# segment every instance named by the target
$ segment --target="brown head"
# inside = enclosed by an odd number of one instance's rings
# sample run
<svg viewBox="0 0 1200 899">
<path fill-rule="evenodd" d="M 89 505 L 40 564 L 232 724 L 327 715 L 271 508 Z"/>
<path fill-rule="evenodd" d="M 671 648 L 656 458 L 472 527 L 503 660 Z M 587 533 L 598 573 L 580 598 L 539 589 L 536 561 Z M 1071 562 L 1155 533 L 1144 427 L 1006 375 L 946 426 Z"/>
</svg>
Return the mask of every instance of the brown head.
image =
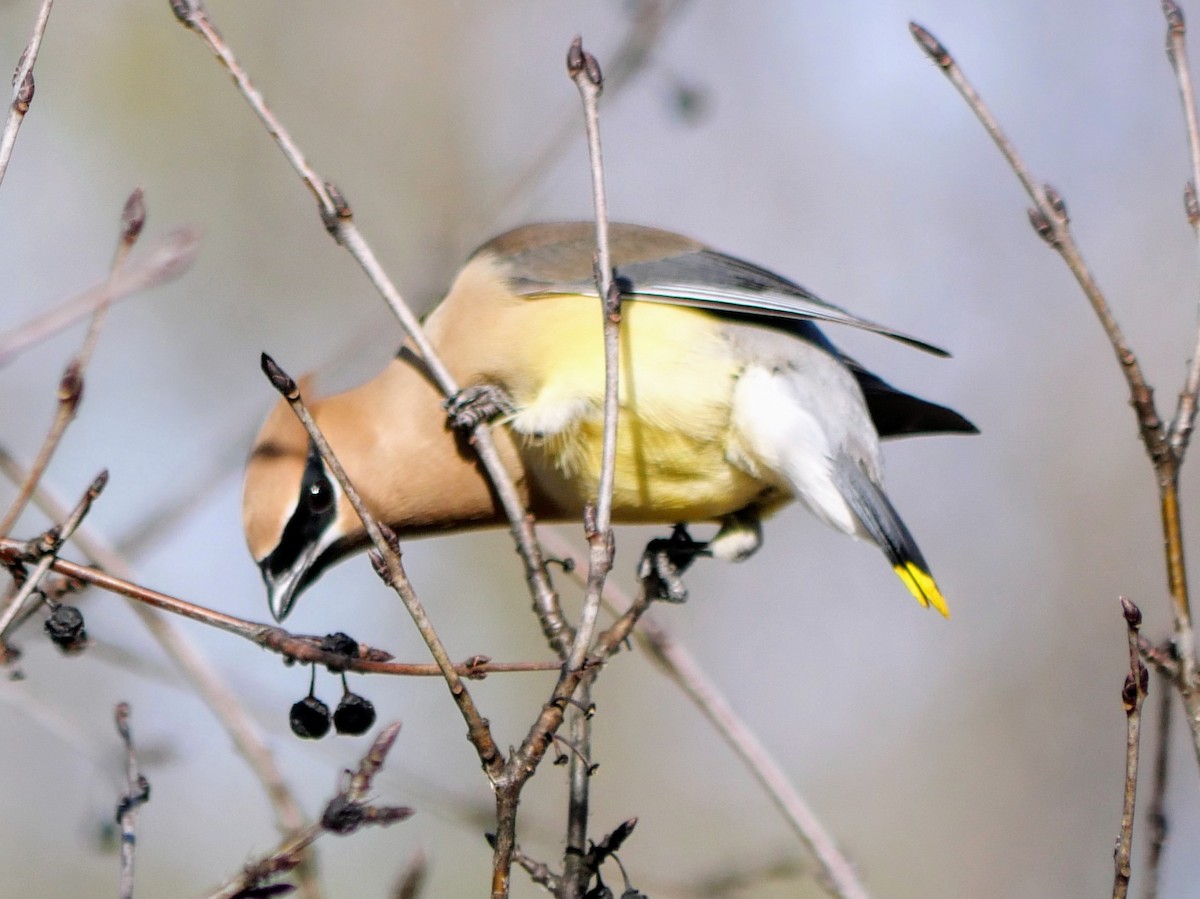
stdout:
<svg viewBox="0 0 1200 899">
<path fill-rule="evenodd" d="M 404 537 L 483 526 L 501 521 L 501 513 L 470 449 L 448 427 L 441 397 L 409 353 L 403 352 L 376 377 L 355 389 L 316 401 L 308 401 L 307 382 L 301 388 L 313 417 L 372 514 Z M 247 464 L 243 490 L 243 525 L 249 550 L 262 571 L 272 615 L 282 622 L 300 595 L 326 568 L 365 547 L 368 542 L 361 522 L 340 487 L 309 442 L 307 434 L 285 401 L 272 408 L 257 437 Z M 524 493 L 524 476 L 512 443 L 501 429 L 494 433 L 503 458 Z"/>
</svg>

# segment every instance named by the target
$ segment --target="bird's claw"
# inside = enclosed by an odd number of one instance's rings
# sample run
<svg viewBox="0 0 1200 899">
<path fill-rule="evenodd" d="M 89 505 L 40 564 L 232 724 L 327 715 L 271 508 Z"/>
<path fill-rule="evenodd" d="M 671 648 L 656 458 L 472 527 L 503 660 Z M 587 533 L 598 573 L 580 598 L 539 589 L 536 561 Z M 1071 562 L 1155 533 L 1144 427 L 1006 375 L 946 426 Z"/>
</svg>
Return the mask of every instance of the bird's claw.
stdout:
<svg viewBox="0 0 1200 899">
<path fill-rule="evenodd" d="M 504 389 L 494 384 L 481 384 L 463 389 L 442 403 L 447 412 L 450 426 L 456 431 L 468 433 L 484 422 L 490 422 L 501 416 L 512 413 L 514 409 L 510 397 Z"/>
<path fill-rule="evenodd" d="M 695 541 L 688 533 L 684 524 L 675 525 L 671 537 L 652 540 L 646 547 L 638 567 L 638 575 L 645 587 L 648 596 L 652 599 L 675 603 L 686 602 L 689 593 L 681 576 L 697 557 L 710 555 L 707 543 Z"/>
</svg>

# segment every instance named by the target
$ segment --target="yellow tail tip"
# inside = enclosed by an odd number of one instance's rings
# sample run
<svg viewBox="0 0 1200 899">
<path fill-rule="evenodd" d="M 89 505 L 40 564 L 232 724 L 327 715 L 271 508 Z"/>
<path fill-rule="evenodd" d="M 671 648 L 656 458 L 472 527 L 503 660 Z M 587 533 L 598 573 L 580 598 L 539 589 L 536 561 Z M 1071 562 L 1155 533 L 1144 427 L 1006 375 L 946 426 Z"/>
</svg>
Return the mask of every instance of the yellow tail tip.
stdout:
<svg viewBox="0 0 1200 899">
<path fill-rule="evenodd" d="M 949 617 L 948 608 L 942 595 L 931 575 L 912 562 L 908 562 L 894 566 L 894 570 L 897 575 L 921 605 L 925 607 L 932 606 L 945 617 Z"/>
</svg>

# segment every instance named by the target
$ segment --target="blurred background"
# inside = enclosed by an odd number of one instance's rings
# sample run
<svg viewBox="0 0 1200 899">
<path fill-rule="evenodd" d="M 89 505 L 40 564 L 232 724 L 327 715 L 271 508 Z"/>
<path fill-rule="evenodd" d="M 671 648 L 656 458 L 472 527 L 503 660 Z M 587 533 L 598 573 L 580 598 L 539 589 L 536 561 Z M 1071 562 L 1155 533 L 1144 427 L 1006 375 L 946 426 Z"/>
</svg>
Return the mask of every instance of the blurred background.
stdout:
<svg viewBox="0 0 1200 899">
<path fill-rule="evenodd" d="M 889 489 L 932 564 L 954 613 L 949 622 L 917 608 L 873 549 L 847 540 L 795 509 L 768 523 L 764 550 L 742 566 L 698 566 L 687 605 L 656 610 L 756 730 L 880 897 L 1107 895 L 1121 807 L 1125 722 L 1118 694 L 1128 665 L 1118 594 L 1141 603 L 1153 639 L 1169 630 L 1156 492 L 1113 355 L 1069 272 L 1027 225 L 1024 194 L 963 103 L 908 36 L 910 18 L 930 28 L 959 59 L 1036 172 L 1066 197 L 1078 240 L 1169 413 L 1196 337 L 1196 244 L 1182 211 L 1188 151 L 1158 3 L 783 2 L 350 4 L 213 1 L 213 19 L 318 171 L 343 189 L 362 231 L 413 306 L 429 308 L 473 246 L 521 221 L 591 216 L 590 191 L 576 91 L 564 73 L 564 51 L 577 33 L 613 76 L 618 48 L 633 45 L 646 59 L 603 98 L 602 127 L 612 217 L 679 230 L 796 279 L 830 301 L 952 349 L 943 361 L 863 333 L 829 332 L 839 345 L 895 384 L 963 411 L 984 433 L 888 444 Z M 37 92 L 0 194 L 1 331 L 104 278 L 129 190 L 145 188 L 149 239 L 180 223 L 204 229 L 200 260 L 182 279 L 115 307 L 88 373 L 84 402 L 44 481 L 69 502 L 105 466 L 113 478 L 88 523 L 114 543 L 134 540 L 140 582 L 242 617 L 269 618 L 258 574 L 242 544 L 239 513 L 241 460 L 273 396 L 257 367 L 263 349 L 294 373 L 317 369 L 323 390 L 350 386 L 381 369 L 402 339 L 398 326 L 349 256 L 325 235 L 311 198 L 199 39 L 176 24 L 167 2 L 56 4 L 36 69 Z M 198 894 L 277 842 L 267 801 L 227 737 L 117 597 L 92 593 L 83 603 L 95 650 L 64 660 L 32 625 L 18 636 L 25 681 L 0 683 L 0 786 L 8 818 L 0 848 L 0 896 L 111 895 L 118 863 L 100 848 L 124 771 L 111 708 L 127 699 L 153 793 L 139 820 L 138 893 L 152 897 Z M 638 887 L 653 896 L 818 896 L 794 839 L 758 788 L 691 705 L 637 652 L 621 654 L 597 685 L 595 835 L 634 815 L 641 824 L 620 855 Z M 354 678 L 350 685 L 405 728 L 373 795 L 418 809 L 409 823 L 318 845 L 329 896 L 384 896 L 414 852 L 428 857 L 430 897 L 484 894 L 490 793 L 444 685 L 432 679 Z M 406 565 L 452 655 L 515 660 L 548 656 L 504 532 L 409 542 Z M 307 692 L 309 673 L 202 625 L 179 624 L 247 703 L 308 813 L 316 815 L 367 740 L 298 741 L 287 730 L 287 708 Z M 298 633 L 343 630 L 416 662 L 426 655 L 403 610 L 360 557 L 328 573 L 287 622 Z M 51 422 L 58 376 L 83 339 L 81 325 L 0 369 L 0 440 L 28 463 Z M 1200 817 L 1196 765 L 1177 717 L 1162 896 L 1194 896 Z M 520 842 L 531 855 L 557 864 L 565 828 L 564 769 L 545 768 L 525 794 Z M 551 681 L 546 675 L 508 675 L 473 687 L 503 746 L 522 739 Z M 0 4 L 0 59 L 14 65 L 28 39 L 36 2 Z M 617 578 L 629 587 L 645 530 L 618 533 Z M 1194 554 L 1196 489 L 1185 475 L 1185 522 Z M 334 705 L 341 685 L 321 671 L 316 693 Z M 183 506 L 185 515 L 146 529 L 155 513 Z M 47 522 L 29 512 L 17 532 L 33 536 Z M 514 896 L 543 895 L 518 873 Z"/>
</svg>

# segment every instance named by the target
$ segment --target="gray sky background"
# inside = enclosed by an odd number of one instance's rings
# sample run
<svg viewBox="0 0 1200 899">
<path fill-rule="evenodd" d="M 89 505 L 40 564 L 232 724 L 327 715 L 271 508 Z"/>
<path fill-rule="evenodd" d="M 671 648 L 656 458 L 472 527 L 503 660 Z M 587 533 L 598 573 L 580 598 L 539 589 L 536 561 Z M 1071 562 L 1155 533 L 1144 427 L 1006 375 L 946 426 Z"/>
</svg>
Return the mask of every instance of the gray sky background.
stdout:
<svg viewBox="0 0 1200 899">
<path fill-rule="evenodd" d="M 647 67 L 601 111 L 612 217 L 680 230 L 794 278 L 829 300 L 952 349 L 941 361 L 869 335 L 830 331 L 833 340 L 895 384 L 961 410 L 983 429 L 980 438 L 925 438 L 888 444 L 889 489 L 942 583 L 953 618 L 921 612 L 873 551 L 790 509 L 768 524 L 765 549 L 744 565 L 697 568 L 688 605 L 657 610 L 774 752 L 880 897 L 1093 896 L 1109 890 L 1120 809 L 1125 723 L 1118 696 L 1127 663 L 1119 593 L 1139 601 L 1154 639 L 1169 627 L 1155 489 L 1110 348 L 1063 264 L 1030 230 L 1019 186 L 960 99 L 908 36 L 910 18 L 925 24 L 955 53 L 1038 175 L 1064 194 L 1078 239 L 1168 412 L 1181 383 L 1197 330 L 1197 248 L 1181 207 L 1188 152 L 1158 4 L 893 2 L 719 4 L 694 0 L 668 23 Z M 184 222 L 205 231 L 200 261 L 182 280 L 115 309 L 89 372 L 84 402 L 46 481 L 71 498 L 104 466 L 113 479 L 88 521 L 114 542 L 196 484 L 208 484 L 200 502 L 135 560 L 143 583 L 238 615 L 267 618 L 260 582 L 241 542 L 240 461 L 272 396 L 257 367 L 264 348 L 293 373 L 316 368 L 330 390 L 370 377 L 400 344 L 400 330 L 353 262 L 323 231 L 310 197 L 200 41 L 176 24 L 166 3 L 58 3 L 36 69 L 37 93 L 0 194 L 1 330 L 100 279 L 109 266 L 121 204 L 134 185 L 145 187 L 152 236 Z M 562 62 L 576 32 L 606 64 L 632 21 L 627 3 L 213 3 L 211 15 L 318 171 L 344 190 L 363 232 L 414 307 L 429 308 L 472 247 L 513 223 L 591 215 L 581 127 L 562 156 L 500 209 L 522 167 L 579 104 Z M 275 841 L 262 794 L 206 709 L 167 675 L 162 658 L 119 599 L 97 594 L 85 600 L 88 629 L 107 649 L 64 661 L 32 628 L 23 636 L 25 682 L 0 684 L 1 789 L 11 816 L 0 850 L 0 895 L 108 895 L 117 862 L 94 847 L 96 829 L 111 817 L 121 765 L 110 709 L 128 699 L 155 793 L 139 823 L 139 894 L 198 894 Z M 755 785 L 682 697 L 638 654 L 621 655 L 599 682 L 594 822 L 597 834 L 636 814 L 642 823 L 622 856 L 637 885 L 655 897 L 693 895 L 704 880 L 800 857 L 788 832 Z M 383 895 L 411 852 L 429 855 L 431 896 L 480 895 L 490 858 L 480 834 L 490 794 L 440 682 L 356 678 L 352 685 L 406 727 L 375 795 L 419 809 L 410 823 L 320 846 L 329 895 Z M 453 655 L 521 659 L 546 655 L 506 535 L 495 533 L 408 543 L 405 563 Z M 307 675 L 229 636 L 183 624 L 270 733 L 282 767 L 315 813 L 365 741 L 297 742 L 286 730 L 287 707 L 307 691 Z M 344 631 L 417 661 L 423 650 L 403 611 L 360 558 L 326 575 L 288 622 L 298 632 Z M 0 370 L 0 440 L 30 460 L 51 418 L 58 376 L 83 335 L 76 328 Z M 1195 761 L 1179 738 L 1172 767 L 1163 897 L 1190 896 L 1200 824 Z M 503 746 L 521 739 L 550 681 L 522 674 L 475 687 Z M 549 861 L 561 856 L 563 772 L 547 768 L 527 794 L 522 845 Z M 37 8 L 31 1 L 0 3 L 0 60 L 17 61 Z M 618 575 L 627 586 L 646 530 L 618 534 Z M 737 896 L 819 895 L 794 881 L 758 883 Z M 1196 491 L 1184 472 L 1185 527 L 1194 539 Z M 340 687 L 322 672 L 317 694 L 334 703 Z M 541 895 L 519 877 L 515 896 Z"/>
</svg>

